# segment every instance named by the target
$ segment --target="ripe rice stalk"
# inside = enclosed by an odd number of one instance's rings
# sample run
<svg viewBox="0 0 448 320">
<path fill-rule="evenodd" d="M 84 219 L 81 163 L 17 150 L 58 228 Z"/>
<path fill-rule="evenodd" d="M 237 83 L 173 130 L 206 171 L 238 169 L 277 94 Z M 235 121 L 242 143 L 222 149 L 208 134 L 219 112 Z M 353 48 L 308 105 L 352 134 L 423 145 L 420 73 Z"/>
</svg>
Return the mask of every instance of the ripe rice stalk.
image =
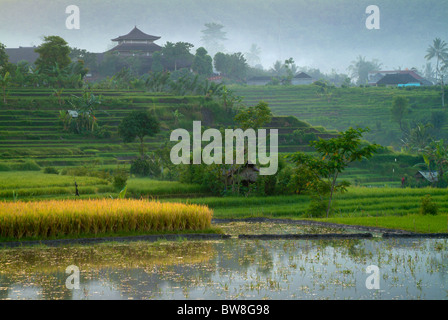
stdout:
<svg viewBox="0 0 448 320">
<path fill-rule="evenodd" d="M 0 202 L 0 236 L 20 239 L 24 237 L 35 237 L 44 238 L 69 235 L 91 234 L 125 232 L 142 232 L 192 230 L 201 230 L 211 226 L 212 210 L 202 205 L 189 205 L 178 203 L 163 203 L 156 201 L 125 199 L 94 199 L 92 200 L 51 200 L 35 202 Z"/>
</svg>

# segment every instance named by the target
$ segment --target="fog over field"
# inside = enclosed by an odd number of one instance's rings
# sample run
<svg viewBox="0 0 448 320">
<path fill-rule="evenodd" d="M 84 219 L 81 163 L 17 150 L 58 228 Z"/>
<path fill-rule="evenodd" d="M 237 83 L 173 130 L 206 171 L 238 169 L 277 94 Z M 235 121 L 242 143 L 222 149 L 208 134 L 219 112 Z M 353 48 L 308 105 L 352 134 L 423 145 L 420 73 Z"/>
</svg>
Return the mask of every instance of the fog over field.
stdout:
<svg viewBox="0 0 448 320">
<path fill-rule="evenodd" d="M 182 41 L 194 44 L 194 50 L 203 45 L 201 38 L 205 23 L 215 22 L 223 25 L 228 40 L 223 42 L 226 52 L 248 52 L 253 43 L 261 49 L 261 64 L 268 70 L 277 59 L 283 61 L 291 56 L 297 65 L 318 68 L 327 73 L 333 69 L 338 72 L 347 72 L 347 66 L 360 55 L 369 59 L 378 59 L 384 69 L 423 67 L 426 49 L 435 37 L 448 39 L 448 1 L 432 0 L 339 0 L 335 1 L 327 0 L 131 0 L 127 1 L 109 0 L 0 0 L 0 41 L 10 48 L 21 46 L 39 45 L 45 35 L 60 35 L 72 46 L 85 49 L 92 52 L 103 52 L 112 47 L 111 39 L 126 34 L 136 25 L 144 32 L 161 37 L 156 43 L 162 46 L 168 41 Z M 75 4 L 80 8 L 80 30 L 68 30 L 64 24 L 67 18 L 66 7 Z M 370 30 L 366 28 L 366 8 L 370 5 L 376 5 L 380 10 L 380 29 Z"/>
</svg>

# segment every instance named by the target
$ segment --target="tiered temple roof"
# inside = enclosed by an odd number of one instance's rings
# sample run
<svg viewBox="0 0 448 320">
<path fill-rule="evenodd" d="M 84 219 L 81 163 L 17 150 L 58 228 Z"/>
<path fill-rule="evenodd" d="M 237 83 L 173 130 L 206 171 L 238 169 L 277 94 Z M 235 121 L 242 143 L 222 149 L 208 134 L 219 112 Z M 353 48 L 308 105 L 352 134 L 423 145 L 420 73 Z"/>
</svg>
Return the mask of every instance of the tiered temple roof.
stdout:
<svg viewBox="0 0 448 320">
<path fill-rule="evenodd" d="M 111 40 L 119 44 L 107 52 L 117 53 L 125 55 L 144 55 L 149 56 L 153 53 L 162 49 L 158 44 L 152 43 L 156 40 L 160 39 L 160 37 L 147 34 L 135 27 L 132 31 L 125 35 L 123 35 Z"/>
</svg>

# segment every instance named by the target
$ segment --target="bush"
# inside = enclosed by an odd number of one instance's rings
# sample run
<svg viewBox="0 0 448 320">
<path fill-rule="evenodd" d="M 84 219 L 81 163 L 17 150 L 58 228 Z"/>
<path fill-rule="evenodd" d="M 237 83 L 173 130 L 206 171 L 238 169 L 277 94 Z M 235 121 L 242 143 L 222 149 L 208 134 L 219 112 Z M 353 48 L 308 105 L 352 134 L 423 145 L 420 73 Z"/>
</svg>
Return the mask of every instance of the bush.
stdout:
<svg viewBox="0 0 448 320">
<path fill-rule="evenodd" d="M 5 171 L 11 171 L 11 170 L 10 166 L 9 166 L 5 164 L 0 163 L 0 172 Z"/>
<path fill-rule="evenodd" d="M 56 168 L 52 167 L 45 167 L 44 169 L 44 173 L 47 174 L 59 174 L 59 172 Z"/>
<path fill-rule="evenodd" d="M 437 215 L 438 209 L 438 207 L 436 203 L 434 203 L 430 195 L 429 194 L 421 198 L 421 201 L 420 214 L 426 215 L 428 214 L 433 215 Z"/>
<path fill-rule="evenodd" d="M 122 190 L 125 187 L 129 176 L 126 170 L 124 169 L 118 169 L 114 171 L 113 176 L 113 183 L 114 187 L 118 190 Z"/>
<path fill-rule="evenodd" d="M 15 163 L 10 165 L 11 169 L 17 171 L 40 171 L 41 169 L 41 167 L 33 160 L 27 160 L 27 161 Z"/>
<path fill-rule="evenodd" d="M 130 169 L 130 173 L 133 174 L 140 176 L 148 176 L 150 171 L 150 169 L 149 162 L 144 158 L 140 157 L 132 161 Z"/>
<path fill-rule="evenodd" d="M 328 204 L 327 202 L 316 198 L 311 200 L 309 208 L 307 210 L 307 215 L 310 217 L 316 218 L 321 217 L 325 217 Z"/>
</svg>

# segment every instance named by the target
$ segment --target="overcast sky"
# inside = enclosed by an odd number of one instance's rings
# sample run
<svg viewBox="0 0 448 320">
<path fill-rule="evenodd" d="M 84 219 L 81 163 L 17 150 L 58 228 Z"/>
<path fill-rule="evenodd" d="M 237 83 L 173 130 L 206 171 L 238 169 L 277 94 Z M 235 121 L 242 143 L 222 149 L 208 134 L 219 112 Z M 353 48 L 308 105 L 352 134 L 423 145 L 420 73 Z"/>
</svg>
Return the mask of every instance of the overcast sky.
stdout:
<svg viewBox="0 0 448 320">
<path fill-rule="evenodd" d="M 276 60 L 283 60 L 293 57 L 297 65 L 319 68 L 327 73 L 333 69 L 339 72 L 347 72 L 347 66 L 361 54 L 369 60 L 376 59 L 383 63 L 383 68 L 422 68 L 426 49 L 436 36 L 448 42 L 448 1 L 434 0 L 237 0 L 38 0 L 0 0 L 0 41 L 10 48 L 21 46 L 40 45 L 44 35 L 60 35 L 72 46 L 85 49 L 92 52 L 104 52 L 112 46 L 111 39 L 127 33 L 136 25 L 145 33 L 162 37 L 156 43 L 162 46 L 168 41 L 185 41 L 195 45 L 194 50 L 203 45 L 200 35 L 205 23 L 214 22 L 224 25 L 228 40 L 223 43 L 227 52 L 247 52 L 253 42 L 261 48 L 261 60 L 264 68 L 270 68 Z M 366 7 L 375 2 L 380 10 L 380 30 L 370 30 L 366 29 Z M 77 5 L 80 10 L 80 30 L 68 30 L 65 25 L 68 15 L 65 11 L 68 5 Z"/>
</svg>

